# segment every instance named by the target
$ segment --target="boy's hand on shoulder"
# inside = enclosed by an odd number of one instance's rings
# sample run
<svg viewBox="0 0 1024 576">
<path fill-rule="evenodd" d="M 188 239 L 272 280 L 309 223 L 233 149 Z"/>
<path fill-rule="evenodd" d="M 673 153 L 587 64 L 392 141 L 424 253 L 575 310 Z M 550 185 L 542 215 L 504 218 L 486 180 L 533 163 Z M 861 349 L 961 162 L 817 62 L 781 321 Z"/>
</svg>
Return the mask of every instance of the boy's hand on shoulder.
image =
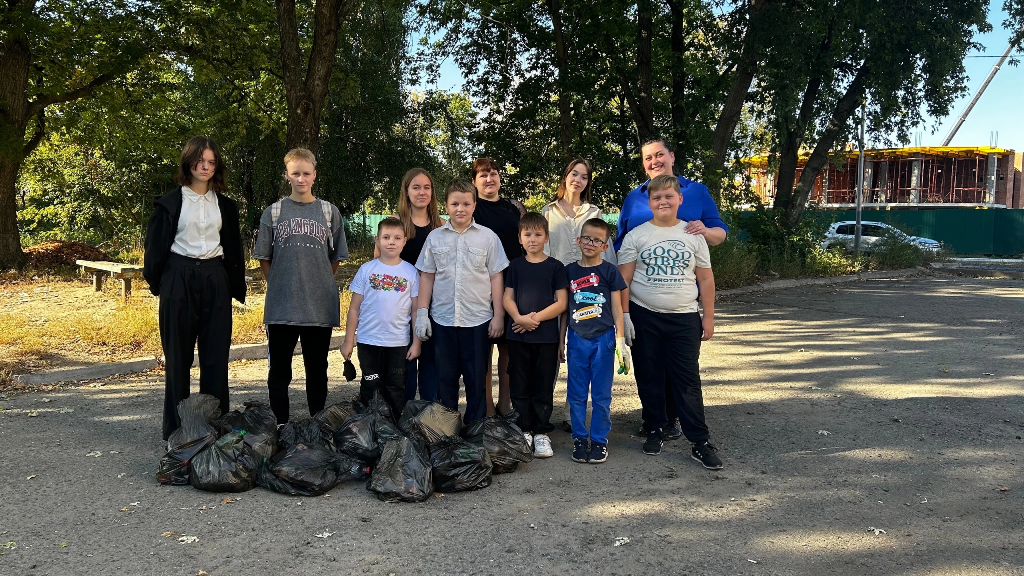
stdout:
<svg viewBox="0 0 1024 576">
<path fill-rule="evenodd" d="M 701 340 L 706 341 L 710 340 L 713 336 L 714 332 L 714 321 L 713 317 L 705 316 L 702 321 L 703 334 Z"/>
</svg>

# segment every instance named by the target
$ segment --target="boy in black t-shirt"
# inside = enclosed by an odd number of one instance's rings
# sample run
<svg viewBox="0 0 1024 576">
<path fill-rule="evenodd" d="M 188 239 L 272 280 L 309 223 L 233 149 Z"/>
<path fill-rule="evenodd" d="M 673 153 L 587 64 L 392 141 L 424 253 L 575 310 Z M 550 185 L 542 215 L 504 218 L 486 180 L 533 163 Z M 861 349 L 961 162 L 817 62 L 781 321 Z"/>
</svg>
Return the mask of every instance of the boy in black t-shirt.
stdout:
<svg viewBox="0 0 1024 576">
<path fill-rule="evenodd" d="M 561 342 L 565 342 L 568 330 L 568 350 L 559 354 L 567 359 L 568 374 L 567 391 L 574 444 L 572 459 L 577 462 L 603 463 L 607 458 L 607 436 L 611 429 L 610 408 L 616 351 L 618 347 L 622 372 L 628 373 L 631 367 L 630 350 L 624 345 L 623 316 L 620 292 L 628 287 L 615 265 L 602 261 L 601 254 L 608 245 L 610 227 L 603 219 L 594 218 L 585 222 L 577 241 L 582 253 L 581 261 L 566 265 L 572 296 L 569 300 L 569 306 L 561 324 Z M 586 426 L 586 415 L 588 392 L 593 406 L 589 432 Z"/>
<path fill-rule="evenodd" d="M 525 256 L 517 258 L 510 263 L 506 278 L 503 304 L 508 316 L 507 338 L 509 347 L 509 374 L 512 405 L 518 413 L 518 424 L 534 447 L 534 457 L 543 458 L 554 456 L 547 433 L 555 428 L 549 421 L 553 405 L 554 383 L 558 370 L 559 334 L 558 316 L 566 310 L 568 281 L 564 267 L 561 262 L 544 254 L 544 247 L 548 239 L 548 222 L 540 213 L 531 212 L 524 215 L 519 221 L 519 239 L 526 252 Z"/>
</svg>

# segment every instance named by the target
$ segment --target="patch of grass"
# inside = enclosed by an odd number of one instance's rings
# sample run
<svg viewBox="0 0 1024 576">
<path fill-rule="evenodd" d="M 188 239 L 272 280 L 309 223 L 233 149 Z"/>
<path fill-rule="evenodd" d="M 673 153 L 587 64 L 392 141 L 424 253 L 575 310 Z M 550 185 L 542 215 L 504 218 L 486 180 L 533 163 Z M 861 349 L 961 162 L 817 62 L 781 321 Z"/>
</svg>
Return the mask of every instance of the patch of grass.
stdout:
<svg viewBox="0 0 1024 576">
<path fill-rule="evenodd" d="M 84 343 L 91 345 L 112 348 L 122 352 L 137 353 L 143 352 L 157 354 L 161 350 L 157 312 L 157 300 L 134 296 L 127 301 L 118 305 L 113 312 L 101 318 L 89 313 L 76 314 L 59 326 L 47 327 L 51 336 L 56 332 L 68 331 L 67 336 L 76 336 Z"/>
<path fill-rule="evenodd" d="M 925 255 L 923 250 L 893 234 L 887 234 L 873 246 L 871 257 L 873 267 L 880 269 L 902 269 L 920 266 L 924 263 Z"/>
<path fill-rule="evenodd" d="M 716 246 L 710 246 L 710 251 L 713 271 L 715 279 L 716 289 L 728 289 L 750 284 L 756 281 L 757 269 L 758 264 L 756 255 L 747 243 L 733 238 L 727 238 L 723 243 Z"/>
<path fill-rule="evenodd" d="M 817 246 L 809 250 L 805 266 L 805 275 L 812 277 L 823 277 L 847 275 L 860 271 L 863 267 L 863 263 L 856 260 L 851 256 L 837 250 L 824 250 Z"/>
<path fill-rule="evenodd" d="M 232 343 L 258 343 L 267 340 L 263 322 L 264 306 L 262 302 L 244 307 L 233 301 Z"/>
</svg>

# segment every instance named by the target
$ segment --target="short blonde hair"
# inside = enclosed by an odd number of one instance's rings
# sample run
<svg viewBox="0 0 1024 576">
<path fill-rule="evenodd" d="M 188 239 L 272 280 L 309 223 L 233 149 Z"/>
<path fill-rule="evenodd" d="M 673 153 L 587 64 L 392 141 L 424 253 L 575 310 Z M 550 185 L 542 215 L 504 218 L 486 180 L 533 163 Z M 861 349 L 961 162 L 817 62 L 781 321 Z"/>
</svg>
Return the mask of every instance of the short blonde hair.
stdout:
<svg viewBox="0 0 1024 576">
<path fill-rule="evenodd" d="M 677 177 L 673 175 L 659 175 L 652 179 L 648 184 L 648 192 L 671 189 L 680 194 L 681 194 L 681 188 Z"/>
<path fill-rule="evenodd" d="M 298 160 L 309 162 L 315 169 L 317 162 L 315 156 L 309 149 L 300 147 L 291 150 L 284 156 L 284 163 L 286 167 L 289 162 L 300 161 Z"/>
</svg>

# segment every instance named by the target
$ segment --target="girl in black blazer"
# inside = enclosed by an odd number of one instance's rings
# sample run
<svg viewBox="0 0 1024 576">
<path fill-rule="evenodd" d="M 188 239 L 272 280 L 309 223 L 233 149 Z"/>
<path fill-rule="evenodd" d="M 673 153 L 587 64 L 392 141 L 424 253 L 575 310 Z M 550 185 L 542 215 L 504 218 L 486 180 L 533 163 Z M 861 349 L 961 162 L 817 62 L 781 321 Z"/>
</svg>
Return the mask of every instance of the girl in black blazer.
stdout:
<svg viewBox="0 0 1024 576">
<path fill-rule="evenodd" d="M 194 360 L 194 349 L 198 341 L 200 376 L 200 392 L 219 397 L 222 412 L 229 411 L 228 386 L 228 357 L 232 330 L 231 297 L 244 304 L 246 291 L 238 209 L 235 202 L 223 195 L 225 190 L 224 167 L 219 148 L 209 138 L 197 137 L 188 141 L 181 154 L 178 174 L 175 179 L 180 186 L 170 193 L 156 200 L 145 238 L 144 276 L 153 294 L 159 297 L 159 327 L 165 359 L 165 399 L 163 419 L 163 437 L 165 441 L 180 425 L 176 405 L 190 395 L 190 369 Z"/>
</svg>

